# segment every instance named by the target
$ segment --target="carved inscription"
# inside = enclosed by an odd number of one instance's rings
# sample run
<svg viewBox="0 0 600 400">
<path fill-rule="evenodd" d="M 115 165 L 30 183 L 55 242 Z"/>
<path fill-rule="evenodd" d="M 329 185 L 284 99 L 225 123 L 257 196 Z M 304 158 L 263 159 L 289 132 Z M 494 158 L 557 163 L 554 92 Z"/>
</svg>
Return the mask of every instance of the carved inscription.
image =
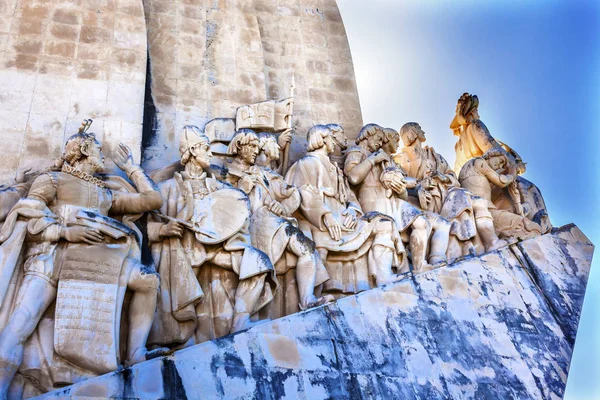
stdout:
<svg viewBox="0 0 600 400">
<path fill-rule="evenodd" d="M 82 244 L 73 244 L 68 247 L 62 263 L 57 297 L 54 344 L 56 352 L 80 366 L 98 373 L 105 373 L 118 368 L 118 329 L 120 304 L 119 293 L 119 279 L 124 261 L 129 251 L 129 246 L 124 239 L 123 243 L 89 246 Z"/>
</svg>

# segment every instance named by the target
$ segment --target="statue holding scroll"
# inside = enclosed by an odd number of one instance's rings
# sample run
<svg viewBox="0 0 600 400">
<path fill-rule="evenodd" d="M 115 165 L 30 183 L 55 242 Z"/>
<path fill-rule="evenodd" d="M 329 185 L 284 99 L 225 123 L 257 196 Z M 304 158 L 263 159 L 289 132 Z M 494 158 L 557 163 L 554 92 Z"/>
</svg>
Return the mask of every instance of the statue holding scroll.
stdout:
<svg viewBox="0 0 600 400">
<path fill-rule="evenodd" d="M 103 169 L 105 159 L 100 144 L 92 133 L 87 133 L 91 120 L 66 141 L 60 172 L 44 173 L 35 179 L 26 198 L 20 200 L 9 213 L 0 233 L 0 267 L 2 271 L 13 270 L 13 279 L 22 279 L 16 295 L 11 296 L 3 284 L 1 293 L 3 309 L 9 308 L 13 310 L 0 335 L 0 393 L 5 396 L 16 371 L 32 379 L 40 390 L 51 390 L 55 383 L 75 382 L 80 379 L 116 370 L 122 362 L 121 353 L 126 364 L 130 365 L 162 353 L 162 348 L 150 353 L 146 348 L 146 341 L 154 317 L 159 279 L 153 268 L 142 265 L 140 259 L 141 233 L 133 226 L 134 215 L 161 207 L 162 199 L 154 184 L 134 162 L 129 148 L 122 144 L 116 149 L 114 162 L 134 182 L 135 188 L 120 177 L 100 177 L 95 174 Z M 127 346 L 125 353 L 119 348 L 122 303 L 126 289 L 134 292 L 129 304 Z M 23 261 L 22 267 L 16 264 L 20 254 Z M 27 342 L 37 326 L 39 332 Z M 25 349 L 29 354 L 22 365 Z M 32 348 L 24 349 L 26 341 Z"/>
<path fill-rule="evenodd" d="M 400 266 L 399 256 L 403 254 L 404 248 L 391 218 L 375 212 L 365 214 L 350 187 L 342 170 L 330 160 L 329 155 L 335 150 L 335 143 L 330 130 L 325 125 L 316 125 L 308 131 L 308 152 L 306 156 L 295 163 L 286 174 L 286 181 L 298 188 L 301 194 L 300 215 L 303 219 L 300 225 L 305 233 L 313 239 L 332 280 L 325 283 L 324 289 L 332 292 L 353 293 L 368 289 L 373 285 L 381 285 L 398 279 L 392 269 Z"/>
<path fill-rule="evenodd" d="M 250 317 L 271 301 L 277 286 L 272 265 L 265 254 L 252 246 L 247 221 L 250 214 L 248 198 L 244 193 L 207 175 L 211 160 L 210 141 L 196 126 L 183 127 L 179 149 L 184 170 L 158 185 L 165 201 L 159 213 L 153 215 L 148 224 L 148 235 L 152 252 L 161 280 L 161 289 L 156 316 L 149 341 L 152 345 L 183 346 L 195 344 L 247 328 L 252 325 Z"/>
<path fill-rule="evenodd" d="M 297 295 L 286 288 L 283 294 L 286 298 L 280 300 L 287 304 L 281 304 L 278 311 L 272 313 L 271 317 L 278 317 L 299 311 L 298 306 L 303 309 L 320 305 L 332 300 L 331 295 L 318 298 L 314 295 L 314 289 L 330 278 L 313 243 L 297 227 L 297 221 L 291 216 L 300 206 L 300 194 L 297 188 L 287 183 L 281 175 L 267 167 L 255 165 L 257 156 L 260 152 L 260 139 L 252 130 L 242 129 L 236 133 L 228 147 L 228 155 L 233 156 L 233 161 L 228 167 L 228 181 L 243 191 L 249 196 L 251 208 L 250 229 L 253 245 L 267 254 L 275 266 L 278 278 L 285 278 L 289 271 L 294 270 L 295 285 L 297 289 Z M 278 159 L 279 147 L 273 139 L 266 138 L 262 133 L 262 146 L 271 145 L 267 153 Z"/>
</svg>

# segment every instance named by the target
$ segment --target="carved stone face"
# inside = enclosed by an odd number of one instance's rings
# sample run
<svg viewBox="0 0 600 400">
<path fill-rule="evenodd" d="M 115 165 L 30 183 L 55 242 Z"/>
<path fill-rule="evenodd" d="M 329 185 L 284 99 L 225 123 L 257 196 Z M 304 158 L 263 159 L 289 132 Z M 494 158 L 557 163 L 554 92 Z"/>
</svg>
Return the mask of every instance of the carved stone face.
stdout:
<svg viewBox="0 0 600 400">
<path fill-rule="evenodd" d="M 327 154 L 330 154 L 334 152 L 335 150 L 335 141 L 333 138 L 331 133 L 330 133 L 324 137 L 325 146 L 327 151 Z"/>
<path fill-rule="evenodd" d="M 341 150 L 345 150 L 347 148 L 348 144 L 348 140 L 345 135 L 343 130 L 336 130 L 332 132 L 332 133 L 334 140 L 337 143 Z"/>
<path fill-rule="evenodd" d="M 273 161 L 279 160 L 280 158 L 280 147 L 277 142 L 273 139 L 274 140 L 268 140 L 263 147 L 262 151 L 264 152 L 268 160 Z"/>
<path fill-rule="evenodd" d="M 101 144 L 95 140 L 89 144 L 86 149 L 86 162 L 90 164 L 95 171 L 100 171 L 104 168 L 105 158 L 102 152 Z"/>
<path fill-rule="evenodd" d="M 416 128 L 417 133 L 417 137 L 421 142 L 425 142 L 426 140 L 425 133 L 423 129 L 419 125 L 417 129 Z"/>
<path fill-rule="evenodd" d="M 399 145 L 400 138 L 399 135 L 392 135 L 392 136 L 389 140 L 384 147 L 384 150 L 389 154 L 393 154 L 397 152 Z"/>
<path fill-rule="evenodd" d="M 370 152 L 374 152 L 382 148 L 383 142 L 383 133 L 379 132 L 367 138 L 367 147 Z"/>
<path fill-rule="evenodd" d="M 506 166 L 506 161 L 505 157 L 500 156 L 496 156 L 494 157 L 490 157 L 488 161 L 488 165 L 494 170 L 499 173 L 503 172 Z"/>
<path fill-rule="evenodd" d="M 257 157 L 259 153 L 259 140 L 252 140 L 248 143 L 240 146 L 238 153 L 238 155 L 243 162 L 250 165 L 254 165 Z"/>
<path fill-rule="evenodd" d="M 211 153 L 209 144 L 205 142 L 199 142 L 190 148 L 190 152 L 192 153 L 193 159 L 195 164 L 205 169 L 210 167 L 210 161 L 212 157 L 212 153 Z"/>
</svg>

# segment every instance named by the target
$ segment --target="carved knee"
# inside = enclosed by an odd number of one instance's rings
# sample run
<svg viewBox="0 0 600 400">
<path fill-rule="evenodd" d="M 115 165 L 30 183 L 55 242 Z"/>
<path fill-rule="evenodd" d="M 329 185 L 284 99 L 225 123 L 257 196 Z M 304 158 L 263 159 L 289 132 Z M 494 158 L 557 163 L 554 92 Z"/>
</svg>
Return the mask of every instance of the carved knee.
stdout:
<svg viewBox="0 0 600 400">
<path fill-rule="evenodd" d="M 411 227 L 415 230 L 428 230 L 432 227 L 431 226 L 430 222 L 424 216 L 420 215 L 414 221 Z"/>
<path fill-rule="evenodd" d="M 141 292 L 157 291 L 160 286 L 160 278 L 158 274 L 153 268 L 137 263 L 133 269 L 129 279 L 128 286 L 131 290 Z"/>
<path fill-rule="evenodd" d="M 375 231 L 379 234 L 383 234 L 393 236 L 394 232 L 394 225 L 392 220 L 386 217 L 382 217 L 377 220 L 377 223 Z"/>
</svg>

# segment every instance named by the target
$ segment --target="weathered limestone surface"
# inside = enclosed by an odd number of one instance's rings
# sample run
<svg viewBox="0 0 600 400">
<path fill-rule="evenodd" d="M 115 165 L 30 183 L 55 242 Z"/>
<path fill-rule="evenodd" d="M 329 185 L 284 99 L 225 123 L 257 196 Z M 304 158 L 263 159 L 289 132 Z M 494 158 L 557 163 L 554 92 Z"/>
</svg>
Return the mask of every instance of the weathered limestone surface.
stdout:
<svg viewBox="0 0 600 400">
<path fill-rule="evenodd" d="M 0 139 L 4 145 L 0 148 L 0 181 L 13 179 L 18 168 L 39 167 L 60 156 L 64 140 L 76 132 L 83 119 L 92 117 L 95 121 L 92 129 L 107 146 L 109 156 L 113 147 L 119 140 L 132 147 L 136 159 L 140 158 L 146 62 L 146 29 L 141 0 L 76 1 L 47 0 L 43 1 L 5 0 L 0 3 Z"/>
<path fill-rule="evenodd" d="M 379 288 L 341 299 L 333 304 L 286 317 L 239 333 L 177 352 L 172 356 L 147 362 L 48 394 L 44 397 L 67 398 L 72 396 L 162 398 L 299 398 L 307 399 L 344 398 L 562 398 L 572 353 L 573 342 L 594 247 L 575 225 L 568 225 L 552 233 L 475 258 L 469 259 Z"/>
<path fill-rule="evenodd" d="M 150 127 L 144 150 L 144 166 L 149 170 L 169 164 L 177 159 L 177 134 L 185 124 L 194 124 L 202 128 L 209 120 L 216 118 L 234 118 L 237 107 L 270 99 L 289 98 L 293 75 L 295 79 L 294 107 L 295 141 L 292 150 L 292 160 L 299 158 L 295 153 L 303 148 L 301 144 L 309 128 L 318 123 L 339 123 L 346 129 L 349 137 L 355 138 L 362 124 L 362 120 L 349 45 L 338 8 L 334 0 L 260 0 L 198 1 L 193 4 L 184 0 L 144 0 L 148 34 L 152 106 L 147 111 L 154 112 L 154 117 L 148 116 Z"/>
</svg>

